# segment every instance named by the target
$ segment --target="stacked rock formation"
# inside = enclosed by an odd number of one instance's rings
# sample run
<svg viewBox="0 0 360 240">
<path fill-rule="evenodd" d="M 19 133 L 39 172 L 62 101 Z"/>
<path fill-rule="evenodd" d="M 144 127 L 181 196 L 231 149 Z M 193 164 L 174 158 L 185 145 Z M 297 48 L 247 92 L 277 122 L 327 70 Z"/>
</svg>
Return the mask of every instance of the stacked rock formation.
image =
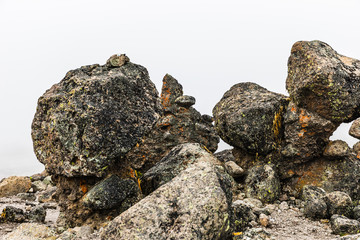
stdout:
<svg viewBox="0 0 360 240">
<path fill-rule="evenodd" d="M 106 217 L 114 217 L 141 199 L 140 176 L 157 162 L 175 146 L 188 142 L 200 143 L 212 152 L 216 151 L 219 139 L 213 127 L 211 116 L 203 116 L 192 107 L 195 103 L 195 98 L 188 96 L 183 96 L 182 87 L 170 74 L 164 77 L 164 87 L 160 98 L 154 84 L 150 80 L 147 70 L 142 66 L 132 63 L 126 55 L 112 55 L 105 65 L 92 65 L 69 71 L 61 82 L 51 87 L 44 95 L 39 98 L 37 110 L 32 125 L 32 135 L 36 157 L 42 162 L 57 184 L 57 198 L 62 209 L 62 215 L 68 223 L 72 225 Z"/>
<path fill-rule="evenodd" d="M 360 179 L 360 164 L 354 153 L 348 150 L 346 143 L 340 141 L 330 142 L 329 138 L 339 125 L 344 122 L 351 122 L 359 116 L 360 98 L 360 61 L 339 54 L 325 43 L 318 41 L 301 41 L 293 45 L 288 63 L 288 76 L 285 85 L 291 97 L 285 96 L 271 92 L 253 83 L 240 83 L 232 87 L 223 97 L 213 110 L 216 129 L 223 140 L 234 147 L 233 154 L 238 165 L 249 172 L 246 186 L 248 195 L 258 197 L 259 188 L 263 191 L 262 187 L 268 188 L 268 194 L 262 194 L 263 199 L 269 200 L 269 192 L 271 196 L 280 194 L 281 188 L 275 193 L 267 185 L 268 180 L 273 178 L 265 168 L 270 162 L 285 191 L 297 197 L 304 185 L 315 185 L 323 188 L 327 191 L 341 190 L 346 192 L 354 199 L 360 199 L 358 183 Z M 357 136 L 354 126 L 351 131 L 352 136 Z M 260 177 L 252 176 L 255 170 Z M 263 171 L 259 172 L 259 166 L 263 166 Z"/>
</svg>

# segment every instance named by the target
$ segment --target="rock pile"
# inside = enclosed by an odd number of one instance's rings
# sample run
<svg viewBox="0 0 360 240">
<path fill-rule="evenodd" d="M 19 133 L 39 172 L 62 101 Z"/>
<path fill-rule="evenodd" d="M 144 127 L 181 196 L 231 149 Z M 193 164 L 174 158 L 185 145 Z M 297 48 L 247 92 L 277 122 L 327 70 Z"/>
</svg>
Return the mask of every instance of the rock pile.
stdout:
<svg viewBox="0 0 360 240">
<path fill-rule="evenodd" d="M 290 96 L 274 93 L 254 83 L 245 82 L 234 85 L 213 108 L 213 116 L 202 115 L 194 108 L 195 98 L 183 94 L 183 88 L 176 79 L 169 75 L 165 75 L 160 97 L 144 66 L 133 64 L 125 54 L 111 56 L 105 65 L 90 65 L 68 72 L 61 82 L 53 86 L 40 98 L 32 126 L 32 134 L 35 154 L 51 176 L 56 188 L 46 189 L 57 201 L 61 209 L 57 236 L 61 239 L 81 239 L 81 234 L 88 239 L 270 239 L 272 235 L 279 236 L 271 228 L 282 223 L 283 214 L 298 217 L 303 214 L 309 218 L 319 220 L 317 231 L 323 225 L 330 226 L 335 234 L 355 233 L 360 230 L 359 216 L 360 183 L 360 143 L 350 149 L 344 141 L 330 141 L 329 138 L 341 123 L 353 121 L 360 116 L 360 61 L 340 55 L 328 45 L 319 41 L 294 43 L 288 63 L 288 74 L 286 86 Z M 215 154 L 219 140 L 218 135 L 234 149 Z M 359 137 L 360 128 L 358 119 L 349 131 L 352 136 Z M 331 239 L 329 231 L 320 231 L 325 239 Z M 44 189 L 43 184 L 33 182 L 33 188 Z"/>
</svg>

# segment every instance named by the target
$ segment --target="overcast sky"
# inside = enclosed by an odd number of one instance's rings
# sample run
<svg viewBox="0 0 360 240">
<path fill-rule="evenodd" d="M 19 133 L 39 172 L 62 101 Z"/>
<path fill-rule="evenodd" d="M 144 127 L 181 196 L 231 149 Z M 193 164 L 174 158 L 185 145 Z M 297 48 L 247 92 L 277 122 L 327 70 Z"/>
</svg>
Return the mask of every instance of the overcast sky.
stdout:
<svg viewBox="0 0 360 240">
<path fill-rule="evenodd" d="M 211 114 L 212 108 L 229 88 L 236 83 L 249 81 L 255 82 L 272 91 L 286 94 L 285 83 L 287 72 L 287 60 L 293 43 L 300 40 L 321 40 L 328 43 L 341 54 L 360 59 L 360 42 L 359 19 L 360 1 L 356 0 L 333 1 L 329 0 L 255 0 L 241 1 L 183 0 L 179 1 L 161 0 L 128 1 L 110 0 L 0 0 L 0 102 L 1 106 L 0 129 L 0 178 L 11 174 L 22 175 L 34 173 L 43 169 L 42 165 L 37 161 L 33 152 L 30 134 L 32 119 L 36 109 L 37 99 L 50 87 L 61 80 L 69 70 L 95 63 L 104 64 L 111 55 L 117 53 L 126 53 L 134 63 L 141 64 L 147 68 L 160 93 L 162 78 L 167 72 L 175 77 L 183 86 L 185 94 L 194 96 L 197 101 L 195 107 L 202 113 Z M 346 126 L 336 132 L 335 138 L 345 139 L 351 145 L 357 141 L 348 136 Z"/>
</svg>

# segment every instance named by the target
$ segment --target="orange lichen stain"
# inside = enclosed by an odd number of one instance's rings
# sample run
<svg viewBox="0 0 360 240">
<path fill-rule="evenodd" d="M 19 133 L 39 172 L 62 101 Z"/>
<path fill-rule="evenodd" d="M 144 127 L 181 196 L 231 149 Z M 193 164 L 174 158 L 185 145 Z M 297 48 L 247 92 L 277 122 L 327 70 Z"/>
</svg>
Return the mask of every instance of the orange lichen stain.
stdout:
<svg viewBox="0 0 360 240">
<path fill-rule="evenodd" d="M 288 170 L 287 174 L 288 172 L 288 175 L 292 176 L 296 173 L 294 171 L 290 169 L 291 170 Z"/>
<path fill-rule="evenodd" d="M 296 110 L 295 106 L 294 108 L 293 106 L 291 109 L 292 112 L 295 112 Z"/>
<path fill-rule="evenodd" d="M 106 219 L 108 221 L 110 221 L 114 218 L 111 216 L 107 216 Z"/>
<path fill-rule="evenodd" d="M 184 128 L 183 127 L 179 127 L 179 131 L 182 132 L 184 132 Z"/>
<path fill-rule="evenodd" d="M 88 187 L 85 180 L 80 180 L 80 189 L 83 194 L 86 194 L 88 191 Z"/>
<path fill-rule="evenodd" d="M 239 236 L 243 234 L 242 232 L 234 232 L 233 235 L 235 236 Z"/>
<path fill-rule="evenodd" d="M 358 153 L 356 157 L 359 159 L 360 159 L 360 153 Z"/>
<path fill-rule="evenodd" d="M 295 188 L 299 193 L 305 185 L 309 185 L 318 186 L 320 185 L 322 180 L 322 174 L 324 173 L 325 167 L 320 163 L 316 165 L 311 167 L 306 171 L 303 172 L 296 183 Z"/>
<path fill-rule="evenodd" d="M 308 126 L 308 121 L 309 121 L 311 117 L 309 115 L 305 115 L 305 111 L 302 109 L 300 114 L 299 117 L 299 121 L 302 127 L 304 128 Z"/>
<path fill-rule="evenodd" d="M 304 133 L 307 131 L 305 129 L 301 129 L 301 130 L 298 134 L 299 137 L 304 137 Z"/>
<path fill-rule="evenodd" d="M 171 106 L 170 105 L 170 98 L 171 94 L 170 89 L 167 85 L 165 81 L 162 88 L 161 97 L 161 104 L 165 107 Z"/>
</svg>

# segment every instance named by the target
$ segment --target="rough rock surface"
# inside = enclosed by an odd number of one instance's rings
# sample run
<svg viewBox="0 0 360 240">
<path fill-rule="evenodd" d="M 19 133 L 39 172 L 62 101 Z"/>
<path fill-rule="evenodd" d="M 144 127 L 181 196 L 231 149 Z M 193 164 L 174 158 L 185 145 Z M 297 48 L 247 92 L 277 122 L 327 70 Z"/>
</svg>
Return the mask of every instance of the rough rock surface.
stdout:
<svg viewBox="0 0 360 240">
<path fill-rule="evenodd" d="M 289 191 L 290 195 L 298 196 L 305 185 L 314 185 L 323 188 L 326 192 L 341 191 L 345 192 L 354 200 L 360 200 L 360 187 L 358 183 L 360 180 L 360 163 L 355 156 L 349 155 L 348 157 L 337 159 L 332 159 L 320 158 L 301 164 L 292 166 L 279 172 L 283 173 L 282 180 L 284 190 Z"/>
<path fill-rule="evenodd" d="M 208 239 L 226 239 L 230 237 L 232 233 L 232 229 L 230 225 L 231 219 L 231 183 L 228 175 L 220 168 L 214 165 L 210 162 L 201 161 L 191 165 L 171 181 L 160 187 L 138 203 L 114 219 L 105 229 L 101 236 L 102 239 Z"/>
<path fill-rule="evenodd" d="M 208 152 L 197 143 L 188 143 L 186 144 L 182 144 L 175 147 L 159 162 L 153 167 L 146 172 L 141 179 L 141 188 L 144 194 L 148 194 L 163 185 L 170 181 L 190 165 L 196 162 L 209 161 L 216 165 L 220 165 L 220 163 L 212 154 Z"/>
<path fill-rule="evenodd" d="M 31 187 L 31 181 L 29 177 L 24 177 L 10 176 L 12 177 L 5 178 L 0 181 L 0 197 L 5 197 L 15 195 L 19 193 L 24 193 L 29 191 Z"/>
<path fill-rule="evenodd" d="M 284 146 L 281 153 L 287 159 L 286 164 L 290 163 L 303 162 L 319 157 L 322 153 L 329 140 L 329 138 L 336 129 L 336 125 L 330 121 L 322 117 L 315 113 L 302 108 L 297 107 L 294 102 L 290 102 L 284 115 Z"/>
<path fill-rule="evenodd" d="M 85 195 L 82 199 L 83 204 L 88 207 L 95 210 L 101 210 L 115 208 L 122 208 L 122 211 L 128 209 L 123 207 L 129 207 L 133 205 L 136 201 L 140 199 L 140 195 L 141 195 L 139 187 L 134 181 L 133 179 L 122 179 L 116 175 L 113 175 L 109 177 L 98 183 L 88 192 Z M 133 202 L 129 205 L 128 201 Z M 125 206 L 123 206 L 125 202 Z"/>
<path fill-rule="evenodd" d="M 255 221 L 256 217 L 253 211 L 254 206 L 251 204 L 245 201 L 241 200 L 236 200 L 238 201 L 233 202 L 232 206 L 234 214 L 234 228 L 235 232 L 241 232 L 245 230 L 250 224 L 250 222 Z"/>
<path fill-rule="evenodd" d="M 244 175 L 244 170 L 233 161 L 229 161 L 225 163 L 225 167 L 227 171 L 232 177 L 236 178 L 240 177 Z"/>
<path fill-rule="evenodd" d="M 39 98 L 37 110 L 32 125 L 32 135 L 34 150 L 39 161 L 43 163 L 49 173 L 71 177 L 78 176 L 104 176 L 106 167 L 117 161 L 136 145 L 141 138 L 150 131 L 162 112 L 157 90 L 149 78 L 147 70 L 142 66 L 129 62 L 119 67 L 112 67 L 96 65 L 85 66 L 75 70 L 69 71 L 61 82 L 52 86 L 44 95 Z"/>
<path fill-rule="evenodd" d="M 227 149 L 219 152 L 217 152 L 213 155 L 219 159 L 217 160 L 221 160 L 220 161 L 225 163 L 229 161 L 234 161 L 235 159 L 234 157 L 231 149 Z"/>
<path fill-rule="evenodd" d="M 360 222 L 356 221 L 358 220 L 348 219 L 347 217 L 339 215 L 333 215 L 330 220 L 332 229 L 335 234 L 343 235 L 348 234 L 354 234 L 359 233 L 360 229 Z"/>
<path fill-rule="evenodd" d="M 349 131 L 349 135 L 350 135 L 358 139 L 360 139 L 360 118 L 357 119 L 352 123 L 350 128 Z"/>
<path fill-rule="evenodd" d="M 315 219 L 323 219 L 327 217 L 328 215 L 328 207 L 326 201 L 325 202 L 326 196 L 326 192 L 321 188 L 315 186 L 307 185 L 303 187 L 301 197 L 304 202 L 305 202 L 304 211 L 305 216 Z"/>
<path fill-rule="evenodd" d="M 54 231 L 48 227 L 44 225 L 36 223 L 23 223 L 12 232 L 8 234 L 4 237 L 4 240 L 17 240 L 22 239 L 20 240 L 48 239 L 56 239 L 55 237 L 56 235 Z"/>
<path fill-rule="evenodd" d="M 165 111 L 149 134 L 141 139 L 134 149 L 133 149 L 125 156 L 133 168 L 143 173 L 158 162 L 174 147 L 183 143 L 199 143 L 212 152 L 216 151 L 219 138 L 212 124 L 212 118 L 206 115 L 202 115 L 189 104 L 185 104 L 185 99 L 195 99 L 183 95 L 182 87 L 175 78 L 167 74 L 163 79 L 163 85 L 161 95 L 161 103 Z"/>
<path fill-rule="evenodd" d="M 282 125 L 282 114 L 285 109 L 288 101 L 284 95 L 274 93 L 254 83 L 247 82 L 234 85 L 230 90 L 226 92 L 220 101 L 216 105 L 213 110 L 213 114 L 215 119 L 215 127 L 221 138 L 230 145 L 243 149 L 251 153 L 265 155 L 277 148 L 280 143 L 283 136 Z"/>
<path fill-rule="evenodd" d="M 323 117 L 334 122 L 349 122 L 357 118 L 359 115 L 358 109 L 360 105 L 360 61 L 339 54 L 326 43 L 319 41 L 299 41 L 294 44 L 291 50 L 291 55 L 288 61 L 288 76 L 286 82 L 286 86 L 291 98 L 298 106 L 317 113 Z"/>
<path fill-rule="evenodd" d="M 330 216 L 334 215 L 335 214 L 342 215 L 347 217 L 351 217 L 353 212 L 353 209 L 352 200 L 349 195 L 343 192 L 339 191 L 333 191 L 335 192 L 327 193 L 325 199 L 328 206 L 328 211 Z"/>
<path fill-rule="evenodd" d="M 330 141 L 328 145 L 326 147 L 324 151 L 323 155 L 330 158 L 339 158 L 347 156 L 349 153 L 350 149 L 348 145 L 345 141 L 340 140 L 336 140 L 334 141 Z"/>
<path fill-rule="evenodd" d="M 247 197 L 251 197 L 259 199 L 263 202 L 272 202 L 278 199 L 281 189 L 280 182 L 277 174 L 275 170 L 273 165 L 269 164 L 264 165 L 256 166 L 250 169 L 245 181 L 246 186 L 245 190 Z"/>
</svg>

